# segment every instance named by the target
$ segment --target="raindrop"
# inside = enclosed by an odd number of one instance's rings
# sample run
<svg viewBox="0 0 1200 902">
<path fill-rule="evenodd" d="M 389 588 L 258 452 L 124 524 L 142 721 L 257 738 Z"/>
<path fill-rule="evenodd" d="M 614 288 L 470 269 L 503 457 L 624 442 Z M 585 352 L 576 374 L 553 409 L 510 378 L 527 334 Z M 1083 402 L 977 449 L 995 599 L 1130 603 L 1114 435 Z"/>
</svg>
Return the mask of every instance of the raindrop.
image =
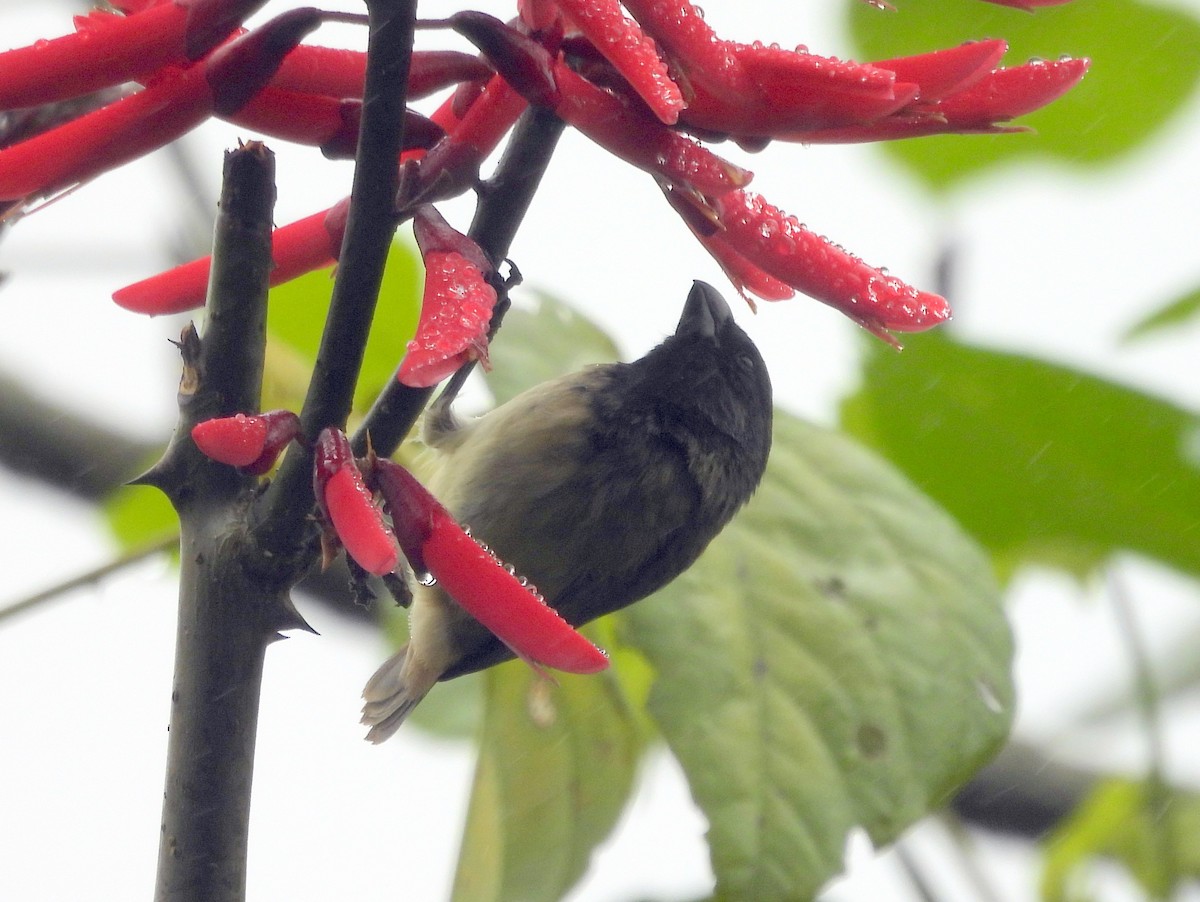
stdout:
<svg viewBox="0 0 1200 902">
<path fill-rule="evenodd" d="M 978 678 L 975 682 L 976 689 L 982 701 L 989 711 L 998 714 L 1004 712 L 1004 707 L 992 686 L 987 682 Z"/>
</svg>

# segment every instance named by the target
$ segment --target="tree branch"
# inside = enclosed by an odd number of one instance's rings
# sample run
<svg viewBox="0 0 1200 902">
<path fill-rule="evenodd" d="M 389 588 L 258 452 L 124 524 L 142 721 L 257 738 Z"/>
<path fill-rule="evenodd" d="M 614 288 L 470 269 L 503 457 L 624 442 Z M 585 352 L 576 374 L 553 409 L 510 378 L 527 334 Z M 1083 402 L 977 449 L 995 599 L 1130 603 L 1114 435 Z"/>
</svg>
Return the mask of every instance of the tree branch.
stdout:
<svg viewBox="0 0 1200 902">
<path fill-rule="evenodd" d="M 144 469 L 149 457 L 162 448 L 160 443 L 141 442 L 39 397 L 27 389 L 23 381 L 0 373 L 0 464 L 24 475 L 30 476 L 89 501 L 100 501 L 116 487 Z"/>
<path fill-rule="evenodd" d="M 172 499 L 181 521 L 181 573 L 175 666 L 156 893 L 158 902 L 239 902 L 244 898 L 250 795 L 264 651 L 280 630 L 302 625 L 283 589 L 264 583 L 246 561 L 256 551 L 247 540 L 246 512 L 258 479 L 205 459 L 190 439 L 190 428 L 204 418 L 258 408 L 265 341 L 267 282 L 271 258 L 271 225 L 274 196 L 274 157 L 259 143 L 227 153 L 220 211 L 216 224 L 207 329 L 202 341 L 190 325 L 179 342 L 184 365 L 179 394 L 180 419 L 174 437 L 161 462 L 141 480 L 158 486 Z"/>
<path fill-rule="evenodd" d="M 350 410 L 388 252 L 396 224 L 395 203 L 399 177 L 398 160 L 403 138 L 403 124 L 416 4 L 414 0 L 367 0 L 369 19 L 368 57 L 362 119 L 348 219 L 331 302 L 314 370 L 301 414 L 303 432 L 311 441 L 327 426 L 344 424 Z M 296 577 L 311 561 L 296 559 L 297 549 L 305 548 L 304 538 L 313 528 L 307 517 L 314 504 L 311 489 L 311 451 L 289 454 L 261 506 L 258 537 L 265 551 Z"/>
</svg>

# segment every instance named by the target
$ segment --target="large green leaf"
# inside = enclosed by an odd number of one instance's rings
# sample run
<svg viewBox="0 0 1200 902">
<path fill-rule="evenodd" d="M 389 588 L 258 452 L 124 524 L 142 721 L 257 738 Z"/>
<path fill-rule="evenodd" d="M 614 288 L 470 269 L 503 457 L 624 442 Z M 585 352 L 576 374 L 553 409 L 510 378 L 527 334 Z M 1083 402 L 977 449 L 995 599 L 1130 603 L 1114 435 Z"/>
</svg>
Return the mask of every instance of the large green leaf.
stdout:
<svg viewBox="0 0 1200 902">
<path fill-rule="evenodd" d="M 1200 74 L 1200 25 L 1185 12 L 1130 0 L 1082 0 L 1030 14 L 1018 10 L 965 0 L 896 0 L 897 12 L 884 13 L 863 3 L 845 3 L 857 55 L 869 60 L 927 51 L 985 37 L 1005 38 L 1011 47 L 1004 65 L 1017 65 L 1032 57 L 1053 58 L 1062 54 L 1091 57 L 1094 65 L 1081 84 L 1060 100 L 1018 122 L 1036 130 L 1036 134 L 985 136 L 945 136 L 888 143 L 887 151 L 931 185 L 940 188 L 1002 161 L 1040 157 L 1080 164 L 1108 162 L 1138 146 L 1158 130 L 1188 99 Z"/>
<path fill-rule="evenodd" d="M 267 325 L 270 340 L 266 378 L 271 397 L 267 402 L 297 408 L 315 360 L 325 322 L 333 286 L 332 270 L 326 269 L 310 273 L 271 289 Z M 404 353 L 406 341 L 414 334 L 419 313 L 424 271 L 417 253 L 405 243 L 397 241 L 392 244 L 383 276 L 379 299 L 354 399 L 355 410 L 366 409 L 392 376 Z M 294 401 L 289 395 L 299 395 Z"/>
<path fill-rule="evenodd" d="M 589 677 L 558 675 L 556 686 L 520 662 L 509 662 L 486 672 L 486 717 L 453 895 L 454 902 L 555 902 L 584 874 L 593 848 L 611 832 L 630 794 L 643 745 L 643 733 L 613 674 Z"/>
<path fill-rule="evenodd" d="M 792 900 L 807 898 L 840 869 L 848 830 L 860 825 L 880 844 L 935 807 L 989 756 L 1006 734 L 1011 714 L 1011 639 L 987 560 L 951 519 L 886 464 L 845 438 L 778 412 L 774 449 L 764 482 L 749 506 L 712 544 L 697 565 L 660 593 L 622 614 L 627 640 L 643 651 L 657 672 L 648 707 L 685 769 L 694 797 L 710 821 L 709 839 L 719 899 Z"/>
<path fill-rule="evenodd" d="M 1076 370 L 1027 357 L 969 347 L 940 334 L 909 337 L 903 354 L 881 346 L 868 349 L 862 389 L 842 406 L 844 426 L 877 448 L 955 516 L 1007 566 L 1032 559 L 1084 573 L 1120 548 L 1134 549 L 1184 571 L 1200 573 L 1200 546 L 1195 533 L 1200 502 L 1200 472 L 1195 461 L 1200 419 L 1188 410 Z"/>
<path fill-rule="evenodd" d="M 1101 782 L 1066 822 L 1058 827 L 1047 843 L 1046 861 L 1042 879 L 1042 898 L 1048 902 L 1057 902 L 1088 897 L 1077 889 L 1086 883 L 1086 865 L 1098 857 L 1114 858 L 1127 866 L 1151 899 L 1166 899 L 1182 882 L 1200 880 L 1200 797 L 1194 793 L 1175 791 L 1143 782 L 1114 779 Z"/>
</svg>

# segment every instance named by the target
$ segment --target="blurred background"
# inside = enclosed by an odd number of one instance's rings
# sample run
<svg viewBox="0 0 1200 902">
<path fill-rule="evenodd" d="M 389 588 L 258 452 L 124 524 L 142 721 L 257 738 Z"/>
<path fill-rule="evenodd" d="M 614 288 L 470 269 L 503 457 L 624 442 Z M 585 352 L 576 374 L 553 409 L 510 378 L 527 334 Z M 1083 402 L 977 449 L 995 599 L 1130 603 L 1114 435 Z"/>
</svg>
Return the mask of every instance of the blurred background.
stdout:
<svg viewBox="0 0 1200 902">
<path fill-rule="evenodd" d="M 916 338 L 897 356 L 834 311 L 803 298 L 736 311 L 769 363 L 779 404 L 808 420 L 847 429 L 891 460 L 958 518 L 994 558 L 1017 639 L 1018 716 L 1010 749 L 959 805 L 960 818 L 932 818 L 909 831 L 896 850 L 877 855 L 862 836 L 847 843 L 849 875 L 828 886 L 822 899 L 1035 900 L 1048 866 L 1090 899 L 1140 899 L 1180 878 L 1172 898 L 1200 899 L 1200 808 L 1191 794 L 1200 784 L 1198 680 L 1200 492 L 1199 256 L 1200 198 L 1197 4 L 1091 0 L 1029 14 L 966 0 L 897 1 L 895 12 L 856 3 L 709 2 L 706 18 L 721 35 L 864 59 L 892 57 L 988 36 L 1010 39 L 1009 64 L 1062 54 L 1092 56 L 1094 68 L 1076 92 L 1028 120 L 1032 133 L 914 140 L 894 147 L 775 145 L 754 156 L 724 145 L 719 152 L 756 172 L 755 189 L 820 233 L 916 285 L 945 292 L 956 308 L 948 347 Z M 0 610 L 126 555 L 118 528 L 131 501 L 109 493 L 165 444 L 173 429 L 180 318 L 143 319 L 112 304 L 112 290 L 208 250 L 223 150 L 252 135 L 214 121 L 163 151 L 114 172 L 0 231 L 0 403 L 2 419 Z M 175 568 L 169 554 L 157 553 L 0 620 L 0 895 L 13 899 L 139 898 L 150 891 L 156 854 L 174 630 Z M 388 648 L 376 625 L 303 597 L 299 605 L 320 636 L 299 635 L 270 649 L 264 689 L 250 852 L 250 898 L 447 899 L 474 765 L 471 741 L 407 728 L 384 748 L 365 744 L 357 720 L 361 686 Z M 728 284 L 646 179 L 569 130 L 512 251 L 530 300 L 538 290 L 563 299 L 612 335 L 626 358 L 637 357 L 671 331 L 692 278 Z M 569 898 L 575 902 L 703 899 L 713 890 L 702 819 L 670 754 L 650 756 L 632 804 Z M 321 210 L 348 193 L 351 166 L 272 140 L 278 160 L 278 224 Z M 1173 816 L 1178 839 L 1158 857 L 1136 810 L 1088 792 L 1106 777 L 1152 778 Z M 67 32 L 80 5 L 8 1 L 0 7 L 0 45 L 15 47 Z M 939 405 L 963 402 L 942 393 L 929 361 L 949 364 L 975 396 L 966 415 L 942 429 Z M 326 26 L 316 42 L 360 46 L 360 30 Z M 34 466 L 48 440 L 78 467 Z M 469 200 L 444 205 L 451 223 L 465 230 Z M 485 1 L 476 7 L 507 18 L 512 4 Z M 452 3 L 424 2 L 423 17 L 449 13 Z M 1065 827 L 1061 819 L 1090 797 L 1093 807 Z M 423 34 L 427 46 L 460 46 L 451 36 Z M 1121 848 L 1120 835 L 1150 842 L 1150 851 Z M 477 385 L 466 403 L 486 408 L 487 392 Z"/>
</svg>

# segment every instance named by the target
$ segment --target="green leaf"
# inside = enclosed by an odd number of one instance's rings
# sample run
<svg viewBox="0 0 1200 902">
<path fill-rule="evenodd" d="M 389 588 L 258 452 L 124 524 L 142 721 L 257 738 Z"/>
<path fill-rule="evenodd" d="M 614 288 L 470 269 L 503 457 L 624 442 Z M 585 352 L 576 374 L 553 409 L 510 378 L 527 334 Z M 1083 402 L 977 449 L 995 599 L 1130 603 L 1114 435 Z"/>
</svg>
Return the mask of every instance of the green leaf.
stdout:
<svg viewBox="0 0 1200 902">
<path fill-rule="evenodd" d="M 532 386 L 591 364 L 609 362 L 618 359 L 618 351 L 612 340 L 589 320 L 563 302 L 544 292 L 535 292 L 536 304 L 532 308 L 512 307 L 506 315 L 502 327 L 489 351 L 492 367 L 486 381 L 499 405 Z"/>
<path fill-rule="evenodd" d="M 883 59 L 956 45 L 966 40 L 995 37 L 1007 39 L 1011 48 L 1003 64 L 1013 66 L 1034 57 L 1054 58 L 1062 54 L 1091 57 L 1092 69 L 1079 86 L 1048 107 L 1017 121 L 1036 130 L 1036 134 L 985 136 L 942 136 L 887 143 L 886 150 L 932 187 L 944 189 L 969 175 L 1003 162 L 1047 157 L 1073 164 L 1095 165 L 1119 159 L 1158 132 L 1184 106 L 1200 74 L 1200 24 L 1185 12 L 1128 0 L 1091 0 L 1038 10 L 1035 14 L 966 0 L 898 0 L 896 13 L 885 13 L 861 3 L 845 4 L 857 56 L 867 59 Z"/>
<path fill-rule="evenodd" d="M 1085 864 L 1098 857 L 1114 858 L 1124 864 L 1152 898 L 1165 899 L 1184 881 L 1200 878 L 1200 797 L 1194 793 L 1175 791 L 1151 783 L 1114 779 L 1100 782 L 1068 820 L 1058 827 L 1048 842 L 1042 880 L 1042 898 L 1048 902 L 1062 902 L 1079 896 L 1074 890 L 1086 880 Z"/>
<path fill-rule="evenodd" d="M 456 902 L 552 902 L 559 899 L 585 872 L 593 848 L 611 832 L 630 794 L 643 744 L 642 732 L 613 674 L 590 676 L 556 675 L 557 687 L 519 661 L 514 661 L 486 671 L 486 714 L 475 778 L 452 897 Z"/>
<path fill-rule="evenodd" d="M 270 390 L 264 393 L 264 400 L 268 405 L 298 408 L 298 401 L 289 401 L 292 395 L 301 400 L 315 359 L 324 327 L 333 285 L 332 268 L 310 273 L 271 289 L 267 325 L 269 340 L 267 383 Z M 423 269 L 417 252 L 403 242 L 394 241 L 390 250 L 380 291 L 380 295 L 354 399 L 354 410 L 365 410 L 392 376 L 404 353 L 405 345 L 415 332 L 420 306 Z"/>
<path fill-rule="evenodd" d="M 692 793 L 710 822 L 709 840 L 720 899 L 789 900 L 807 898 L 840 869 L 848 831 L 863 826 L 876 843 L 885 843 L 937 805 L 987 759 L 1008 732 L 1012 703 L 1010 636 L 987 560 L 950 518 L 883 462 L 845 438 L 777 412 L 775 442 L 764 482 L 747 508 L 712 544 L 695 566 L 652 598 L 622 613 L 626 639 L 645 654 L 657 673 L 648 708 L 686 771 Z"/>
<path fill-rule="evenodd" d="M 1200 286 L 1181 297 L 1155 310 L 1131 326 L 1122 337 L 1123 342 L 1141 339 L 1153 333 L 1159 332 L 1165 329 L 1176 328 L 1197 318 L 1200 313 Z"/>
<path fill-rule="evenodd" d="M 117 489 L 104 500 L 102 507 L 102 512 L 112 533 L 123 550 L 138 549 L 179 533 L 179 519 L 167 496 L 157 489 L 149 486 L 124 486 Z"/>
<path fill-rule="evenodd" d="M 960 521 L 1007 568 L 1024 561 L 1039 561 L 1085 574 L 1118 549 L 1134 549 L 1184 571 L 1200 574 L 1200 548 L 1195 532 L 1200 502 L 1200 473 L 1196 459 L 1200 425 L 1194 412 L 1074 369 L 1023 356 L 970 347 L 939 334 L 907 337 L 903 354 L 879 345 L 867 350 L 863 388 L 842 405 L 843 425 L 879 450 Z"/>
</svg>

